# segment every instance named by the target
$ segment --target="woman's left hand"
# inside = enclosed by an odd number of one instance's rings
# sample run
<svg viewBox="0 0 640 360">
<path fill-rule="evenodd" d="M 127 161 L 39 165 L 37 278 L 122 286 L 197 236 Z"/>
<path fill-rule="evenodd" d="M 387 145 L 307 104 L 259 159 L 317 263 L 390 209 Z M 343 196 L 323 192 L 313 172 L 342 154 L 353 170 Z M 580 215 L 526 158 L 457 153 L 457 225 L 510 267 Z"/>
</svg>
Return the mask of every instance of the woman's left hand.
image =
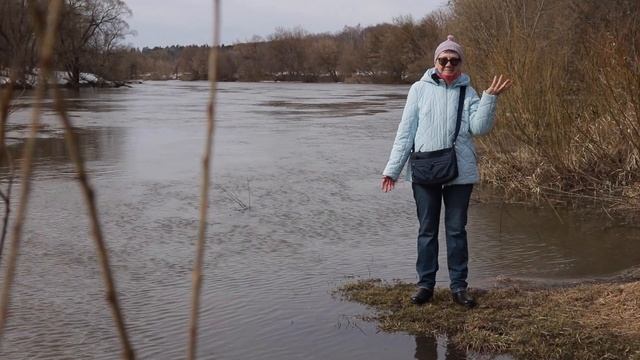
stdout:
<svg viewBox="0 0 640 360">
<path fill-rule="evenodd" d="M 498 76 L 495 76 L 491 85 L 485 92 L 491 95 L 499 95 L 510 87 L 512 83 L 510 79 L 504 78 L 504 81 L 503 79 L 503 75 Z"/>
</svg>

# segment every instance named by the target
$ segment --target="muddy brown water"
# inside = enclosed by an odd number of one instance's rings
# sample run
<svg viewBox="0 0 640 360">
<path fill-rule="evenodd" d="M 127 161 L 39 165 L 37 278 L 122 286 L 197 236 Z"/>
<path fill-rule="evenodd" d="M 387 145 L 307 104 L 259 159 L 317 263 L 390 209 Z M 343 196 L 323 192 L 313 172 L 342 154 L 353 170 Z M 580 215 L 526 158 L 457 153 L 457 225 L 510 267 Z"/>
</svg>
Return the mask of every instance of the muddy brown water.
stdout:
<svg viewBox="0 0 640 360">
<path fill-rule="evenodd" d="M 341 301 L 330 292 L 345 281 L 370 277 L 414 281 L 416 219 L 410 186 L 403 182 L 390 194 L 379 192 L 380 172 L 385 165 L 408 90 L 407 86 L 265 83 L 221 83 L 220 87 L 207 248 L 200 325 L 199 355 L 203 359 L 459 359 L 478 357 L 452 348 L 445 339 L 383 333 L 355 316 L 368 311 L 358 304 Z M 140 359 L 173 359 L 184 358 L 190 300 L 191 270 L 198 220 L 200 161 L 204 143 L 207 82 L 149 82 L 130 89 L 85 90 L 69 94 L 69 111 L 81 135 L 82 148 L 97 195 L 97 200 L 122 305 L 135 349 Z M 60 129 L 48 103 L 36 158 L 33 187 L 8 326 L 0 351 L 1 359 L 117 359 L 119 345 L 104 295 L 83 201 L 64 147 Z M 552 210 L 473 202 L 469 210 L 470 282 L 473 287 L 491 286 L 497 276 L 560 280 L 607 276 L 640 264 L 639 230 L 613 225 L 606 219 L 559 210 L 559 218 Z M 28 94 L 18 101 L 22 106 L 12 115 L 10 136 L 13 151 L 19 151 L 32 99 Z M 448 287 L 444 250 L 441 254 L 439 286 Z M 6 165 L 2 170 L 2 187 L 6 187 Z M 14 205 L 20 189 L 14 186 Z"/>
</svg>

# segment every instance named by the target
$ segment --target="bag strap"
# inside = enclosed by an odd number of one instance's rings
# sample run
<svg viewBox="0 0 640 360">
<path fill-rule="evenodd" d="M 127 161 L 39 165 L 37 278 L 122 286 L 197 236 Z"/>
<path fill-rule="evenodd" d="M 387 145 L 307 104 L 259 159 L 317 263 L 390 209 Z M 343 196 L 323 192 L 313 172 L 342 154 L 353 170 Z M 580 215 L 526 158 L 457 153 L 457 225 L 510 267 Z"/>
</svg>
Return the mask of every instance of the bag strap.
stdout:
<svg viewBox="0 0 640 360">
<path fill-rule="evenodd" d="M 466 86 L 461 86 L 460 89 L 458 105 L 457 112 L 456 128 L 455 133 L 453 139 L 453 145 L 454 147 L 460 130 L 462 114 L 464 106 L 464 102 L 466 91 Z"/>
</svg>

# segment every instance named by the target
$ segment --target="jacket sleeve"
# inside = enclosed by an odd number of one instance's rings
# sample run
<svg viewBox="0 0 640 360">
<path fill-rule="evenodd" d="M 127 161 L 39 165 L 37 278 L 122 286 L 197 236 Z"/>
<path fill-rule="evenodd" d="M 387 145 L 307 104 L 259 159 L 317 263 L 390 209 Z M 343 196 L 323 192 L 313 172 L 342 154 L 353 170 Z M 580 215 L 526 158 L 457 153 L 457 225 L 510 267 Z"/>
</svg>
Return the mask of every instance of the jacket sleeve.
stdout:
<svg viewBox="0 0 640 360">
<path fill-rule="evenodd" d="M 414 140 L 418 124 L 418 119 L 419 83 L 415 83 L 410 89 L 399 126 L 396 135 L 395 139 L 388 162 L 382 174 L 388 176 L 395 180 L 397 180 L 409 156 L 414 143 Z"/>
<path fill-rule="evenodd" d="M 471 134 L 476 135 L 483 135 L 488 133 L 492 128 L 494 124 L 494 119 L 497 100 L 497 96 L 483 92 L 482 97 L 478 97 L 477 93 L 473 90 L 470 102 L 469 111 L 469 125 Z"/>
</svg>

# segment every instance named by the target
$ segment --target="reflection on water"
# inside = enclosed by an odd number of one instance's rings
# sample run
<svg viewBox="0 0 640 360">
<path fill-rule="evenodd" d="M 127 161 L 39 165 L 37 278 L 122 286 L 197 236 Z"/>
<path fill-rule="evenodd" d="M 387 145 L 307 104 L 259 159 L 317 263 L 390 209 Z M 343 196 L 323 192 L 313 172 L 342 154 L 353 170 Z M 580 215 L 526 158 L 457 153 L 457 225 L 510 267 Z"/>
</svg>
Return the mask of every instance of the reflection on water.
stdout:
<svg viewBox="0 0 640 360">
<path fill-rule="evenodd" d="M 466 360 L 467 358 L 466 353 L 452 345 L 450 341 L 445 337 L 431 337 L 415 336 L 415 342 L 416 346 L 415 353 L 415 359 L 420 360 Z"/>
<path fill-rule="evenodd" d="M 76 129 L 79 137 L 79 143 L 84 160 L 96 165 L 93 170 L 106 171 L 107 165 L 112 166 L 122 157 L 119 140 L 123 135 L 123 129 L 115 128 L 86 128 Z M 43 131 L 35 142 L 33 167 L 34 166 L 34 178 L 41 176 L 50 177 L 59 177 L 71 171 L 71 164 L 66 148 L 66 144 L 61 131 Z M 24 141 L 11 138 L 7 148 L 16 166 L 18 165 L 24 151 Z M 8 168 L 8 160 L 3 156 L 0 160 L 0 176 L 6 175 Z M 9 131 L 15 134 L 26 134 L 28 130 L 25 126 L 12 126 Z"/>
<path fill-rule="evenodd" d="M 386 161 L 409 87 L 403 86 L 312 84 L 224 84 L 220 87 L 207 250 L 200 327 L 200 356 L 204 359 L 373 359 L 476 359 L 478 355 L 458 352 L 443 338 L 433 339 L 377 332 L 375 325 L 341 326 L 341 319 L 368 311 L 364 307 L 332 298 L 330 291 L 348 279 L 373 277 L 414 281 L 416 219 L 410 185 L 399 182 L 397 190 L 386 195 L 379 190 L 380 173 Z M 80 130 L 81 145 L 96 192 L 100 214 L 133 344 L 142 359 L 174 359 L 184 356 L 188 318 L 191 267 L 198 221 L 200 165 L 208 90 L 208 83 L 152 82 L 129 89 L 103 89 L 83 91 L 69 99 L 71 116 Z M 38 140 L 34 180 L 9 325 L 0 355 L 10 359 L 115 358 L 119 347 L 104 296 L 82 199 L 69 162 L 57 120 L 49 107 L 43 119 L 47 132 Z M 472 203 L 469 220 L 471 285 L 489 286 L 497 275 L 553 279 L 572 279 L 608 275 L 640 263 L 639 230 L 608 225 L 600 219 L 560 211 L 561 223 L 551 210 Z M 29 109 L 22 107 L 11 118 L 16 138 L 29 120 Z M 439 286 L 448 286 L 445 266 L 440 266 Z M 17 158 L 21 147 L 15 142 L 12 151 Z M 242 211 L 237 199 L 251 206 Z M 19 101 L 28 106 L 29 96 Z"/>
<path fill-rule="evenodd" d="M 432 337 L 426 336 L 415 336 L 415 360 L 469 360 L 473 359 L 496 360 L 512 360 L 512 357 L 505 355 L 496 355 L 492 356 L 473 353 L 469 353 L 457 347 L 445 336 Z"/>
</svg>

